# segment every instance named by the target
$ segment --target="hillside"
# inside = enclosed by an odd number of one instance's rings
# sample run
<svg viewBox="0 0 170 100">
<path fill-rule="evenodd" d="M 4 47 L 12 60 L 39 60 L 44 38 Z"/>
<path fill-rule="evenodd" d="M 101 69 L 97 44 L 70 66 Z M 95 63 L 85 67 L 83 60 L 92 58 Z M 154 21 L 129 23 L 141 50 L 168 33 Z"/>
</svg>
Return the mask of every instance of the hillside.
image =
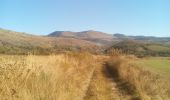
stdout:
<svg viewBox="0 0 170 100">
<path fill-rule="evenodd" d="M 123 41 L 113 44 L 113 46 L 107 50 L 116 49 L 122 50 L 122 52 L 129 54 L 134 54 L 138 56 L 170 56 L 170 45 L 166 45 L 158 43 L 154 43 L 148 42 L 146 43 L 145 41 L 129 40 L 123 40 Z"/>
<path fill-rule="evenodd" d="M 135 40 L 147 43 L 158 43 L 159 44 L 170 45 L 170 37 L 162 37 L 148 36 L 130 36 L 118 33 L 114 34 L 113 36 L 119 39 L 120 40 L 128 40 L 126 39 L 131 40 Z"/>
<path fill-rule="evenodd" d="M 82 38 L 95 38 L 108 39 L 112 39 L 112 35 L 106 33 L 90 30 L 88 31 L 77 32 L 65 31 L 56 31 L 54 32 L 49 34 L 48 36 L 55 37 L 67 37 Z"/>
<path fill-rule="evenodd" d="M 123 52 L 133 54 L 140 55 L 138 56 L 150 55 L 157 56 L 155 55 L 164 56 L 169 56 L 170 54 L 170 41 L 169 37 L 162 38 L 158 37 L 154 37 L 136 36 L 127 36 L 123 34 L 119 34 L 119 33 L 112 35 L 106 33 L 95 31 L 90 30 L 90 31 L 75 32 L 67 31 L 56 31 L 46 36 L 38 36 L 25 33 L 11 31 L 11 30 L 0 29 L 0 53 L 7 54 L 25 54 L 29 53 L 40 54 L 46 54 L 59 52 L 68 51 L 87 51 L 95 53 L 103 53 L 104 49 L 108 50 L 116 48 L 117 49 L 121 49 Z"/>
<path fill-rule="evenodd" d="M 109 34 L 101 32 L 90 30 L 88 31 L 77 32 L 65 31 L 56 31 L 52 33 L 51 33 L 47 36 L 52 37 L 63 37 L 72 38 L 81 39 L 93 42 L 99 45 L 101 45 L 110 44 L 113 40 L 113 36 Z"/>
<path fill-rule="evenodd" d="M 7 44 L 17 46 L 38 46 L 42 47 L 41 46 L 45 47 L 49 47 L 50 46 L 46 44 L 49 39 L 47 38 L 45 38 L 41 36 L 37 36 L 25 33 L 16 32 L 8 30 L 1 29 L 0 32 L 0 38 L 1 44 L 5 44 L 3 45 Z"/>
<path fill-rule="evenodd" d="M 0 53 L 4 53 L 13 54 L 17 53 L 22 54 L 30 52 L 39 52 L 37 51 L 45 52 L 49 53 L 49 50 L 55 52 L 57 50 L 61 51 L 66 49 L 69 50 L 75 50 L 79 49 L 88 50 L 94 48 L 94 49 L 98 47 L 97 46 L 95 43 L 88 41 L 74 38 L 60 37 L 56 37 L 38 36 L 32 35 L 24 33 L 16 32 L 8 30 L 0 29 Z"/>
</svg>

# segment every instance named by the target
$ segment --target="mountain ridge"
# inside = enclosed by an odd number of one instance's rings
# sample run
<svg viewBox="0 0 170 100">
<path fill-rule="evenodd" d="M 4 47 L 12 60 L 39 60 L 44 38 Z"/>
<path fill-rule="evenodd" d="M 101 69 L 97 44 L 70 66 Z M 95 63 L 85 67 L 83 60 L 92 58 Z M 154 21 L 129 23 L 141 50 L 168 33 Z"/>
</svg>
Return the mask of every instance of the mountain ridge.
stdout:
<svg viewBox="0 0 170 100">
<path fill-rule="evenodd" d="M 113 35 L 102 32 L 91 30 L 86 31 L 75 32 L 69 31 L 56 31 L 49 34 L 46 36 L 59 37 L 57 36 L 67 37 L 71 36 L 72 37 L 79 38 L 83 37 L 81 38 L 112 38 L 112 36 Z M 97 35 L 99 36 L 96 36 Z"/>
<path fill-rule="evenodd" d="M 26 52 L 33 51 L 31 50 L 37 51 L 37 49 L 44 52 L 52 49 L 54 52 L 58 50 L 62 51 L 63 50 L 73 50 L 102 51 L 105 49 L 108 49 L 105 47 L 110 47 L 114 45 L 112 44 L 119 43 L 119 45 L 121 45 L 121 41 L 132 40 L 137 41 L 141 43 L 144 43 L 157 44 L 153 47 L 156 48 L 166 48 L 170 46 L 170 39 L 169 37 L 163 38 L 159 37 L 155 37 L 135 36 L 127 36 L 123 34 L 119 34 L 119 33 L 113 35 L 102 32 L 90 30 L 86 31 L 79 32 L 63 31 L 56 31 L 47 35 L 40 36 L 36 35 L 34 35 L 22 32 L 17 32 L 9 30 L 6 30 L 1 28 L 0 31 L 0 53 L 9 52 L 7 53 L 11 52 L 11 54 L 17 52 L 22 52 L 20 53 Z"/>
</svg>

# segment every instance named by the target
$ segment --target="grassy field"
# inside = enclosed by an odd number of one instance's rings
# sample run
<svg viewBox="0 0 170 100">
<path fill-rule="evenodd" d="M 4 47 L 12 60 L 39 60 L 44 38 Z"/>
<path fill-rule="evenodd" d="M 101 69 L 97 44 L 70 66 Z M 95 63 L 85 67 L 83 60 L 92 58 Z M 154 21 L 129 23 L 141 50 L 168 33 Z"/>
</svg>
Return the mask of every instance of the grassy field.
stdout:
<svg viewBox="0 0 170 100">
<path fill-rule="evenodd" d="M 88 53 L 62 53 L 64 54 L 42 56 L 30 55 L 24 56 L 20 55 L 0 55 L 0 100 L 169 100 L 170 96 L 170 84 L 165 83 L 167 82 L 148 71 L 143 70 L 139 68 L 134 65 L 128 64 L 129 60 L 124 56 L 119 55 L 113 56 L 92 55 Z M 164 58 L 160 59 L 168 60 Z M 138 60 L 142 63 L 143 59 L 142 61 Z"/>
<path fill-rule="evenodd" d="M 92 56 L 88 54 L 77 54 L 71 53 L 73 54 L 64 54 L 45 56 L 35 56 L 31 55 L 27 56 L 8 56 L 4 55 L 4 56 L 0 55 L 0 100 L 81 100 L 85 96 L 87 89 L 89 83 L 95 66 L 95 62 Z"/>
<path fill-rule="evenodd" d="M 136 97 L 132 99 L 137 100 L 169 100 L 170 96 L 170 84 L 169 80 L 160 76 L 159 74 L 155 73 L 155 71 L 140 67 L 141 65 L 137 63 L 134 64 L 134 62 L 139 61 L 141 60 L 137 58 L 132 56 L 133 57 L 123 56 L 111 56 L 110 62 L 109 60 L 107 63 L 107 65 L 112 74 L 114 78 L 118 78 L 118 82 L 124 83 L 123 84 L 123 86 L 126 91 L 132 96 L 136 96 Z M 131 63 L 132 61 L 133 63 Z"/>
<path fill-rule="evenodd" d="M 150 58 L 145 58 L 137 60 L 137 65 L 138 65 L 144 68 L 148 69 L 153 72 L 156 73 L 160 74 L 165 77 L 168 78 L 170 78 L 170 57 L 148 57 Z"/>
</svg>

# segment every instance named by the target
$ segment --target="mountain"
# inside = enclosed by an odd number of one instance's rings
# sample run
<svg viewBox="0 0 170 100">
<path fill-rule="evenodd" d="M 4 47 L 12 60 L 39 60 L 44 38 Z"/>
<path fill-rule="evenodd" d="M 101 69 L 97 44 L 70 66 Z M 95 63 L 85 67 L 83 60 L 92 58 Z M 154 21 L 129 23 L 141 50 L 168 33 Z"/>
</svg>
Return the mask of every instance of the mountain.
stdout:
<svg viewBox="0 0 170 100">
<path fill-rule="evenodd" d="M 94 53 L 101 52 L 105 50 L 114 49 L 120 49 L 125 52 L 127 53 L 141 55 L 146 55 L 150 54 L 155 55 L 170 55 L 170 38 L 168 37 L 162 37 L 164 38 L 159 37 L 155 37 L 137 36 L 128 36 L 119 33 L 112 35 L 105 33 L 97 31 L 90 30 L 88 31 L 77 32 L 65 31 L 56 31 L 46 36 L 42 36 L 32 35 L 27 33 L 11 31 L 11 30 L 0 29 L 0 53 L 7 54 L 25 54 L 29 53 L 40 54 L 45 54 L 61 52 L 66 51 L 86 51 Z"/>
<path fill-rule="evenodd" d="M 67 37 L 82 38 L 93 38 L 108 39 L 112 39 L 113 38 L 112 35 L 105 33 L 97 31 L 90 30 L 88 31 L 77 32 L 65 31 L 56 31 L 52 33 L 51 33 L 47 36 L 56 37 Z"/>
<path fill-rule="evenodd" d="M 165 44 L 170 45 L 170 37 L 162 37 L 148 36 L 128 36 L 123 34 L 117 33 L 113 35 L 115 37 L 119 39 L 120 40 L 128 40 L 126 39 L 131 40 L 135 40 L 147 43 L 154 43 Z"/>
<path fill-rule="evenodd" d="M 126 35 L 118 33 L 116 33 L 112 35 L 115 37 L 120 38 L 128 38 Z"/>
<path fill-rule="evenodd" d="M 76 34 L 74 32 L 68 31 L 56 31 L 52 33 L 51 33 L 48 35 L 46 36 L 53 37 L 75 37 Z"/>
<path fill-rule="evenodd" d="M 95 47 L 96 49 L 98 47 L 96 43 L 80 39 L 73 38 L 61 37 L 56 37 L 38 36 L 25 33 L 10 31 L 11 30 L 0 29 L 0 53 L 4 53 L 13 54 L 17 53 L 21 54 L 31 52 L 37 52 L 39 51 L 44 52 L 48 52 L 48 50 L 58 51 L 58 50 L 62 51 L 63 50 L 81 50 L 79 49 L 88 50 L 95 51 Z"/>
<path fill-rule="evenodd" d="M 90 30 L 88 31 L 77 32 L 65 31 L 56 31 L 52 33 L 51 33 L 47 36 L 52 37 L 61 37 L 74 38 L 84 40 L 93 42 L 99 45 L 101 45 L 110 44 L 113 40 L 113 36 L 110 34 L 105 33 L 97 31 Z"/>
</svg>

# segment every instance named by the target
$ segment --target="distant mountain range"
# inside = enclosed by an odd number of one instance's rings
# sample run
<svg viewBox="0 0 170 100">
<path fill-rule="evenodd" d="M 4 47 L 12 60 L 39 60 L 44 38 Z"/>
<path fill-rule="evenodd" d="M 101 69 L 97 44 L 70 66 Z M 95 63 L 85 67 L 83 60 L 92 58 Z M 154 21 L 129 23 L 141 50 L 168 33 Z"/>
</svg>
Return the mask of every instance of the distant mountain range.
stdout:
<svg viewBox="0 0 170 100">
<path fill-rule="evenodd" d="M 97 31 L 93 31 L 93 30 L 79 32 L 63 31 L 56 31 L 49 34 L 45 36 L 38 36 L 25 33 L 10 31 L 11 30 L 0 29 L 0 53 L 15 54 L 15 53 L 24 54 L 28 52 L 40 52 L 38 51 L 45 52 L 56 52 L 66 50 L 75 50 L 73 51 L 82 50 L 86 50 L 94 52 L 94 51 L 97 52 L 102 51 L 107 48 L 110 47 L 112 47 L 113 44 L 121 43 L 121 41 L 132 40 L 137 41 L 143 43 L 154 43 L 163 45 L 168 46 L 170 45 L 170 37 L 162 37 L 164 38 L 159 37 L 155 37 L 137 36 L 125 36 L 127 35 L 117 33 L 113 35 Z"/>
<path fill-rule="evenodd" d="M 148 42 L 151 43 L 156 43 L 154 42 L 159 43 L 163 44 L 161 43 L 170 44 L 170 37 L 162 37 L 148 36 L 127 36 L 123 34 L 117 33 L 115 34 L 114 35 L 114 36 L 122 40 L 128 40 L 126 39 L 135 40 L 148 43 Z"/>
</svg>

